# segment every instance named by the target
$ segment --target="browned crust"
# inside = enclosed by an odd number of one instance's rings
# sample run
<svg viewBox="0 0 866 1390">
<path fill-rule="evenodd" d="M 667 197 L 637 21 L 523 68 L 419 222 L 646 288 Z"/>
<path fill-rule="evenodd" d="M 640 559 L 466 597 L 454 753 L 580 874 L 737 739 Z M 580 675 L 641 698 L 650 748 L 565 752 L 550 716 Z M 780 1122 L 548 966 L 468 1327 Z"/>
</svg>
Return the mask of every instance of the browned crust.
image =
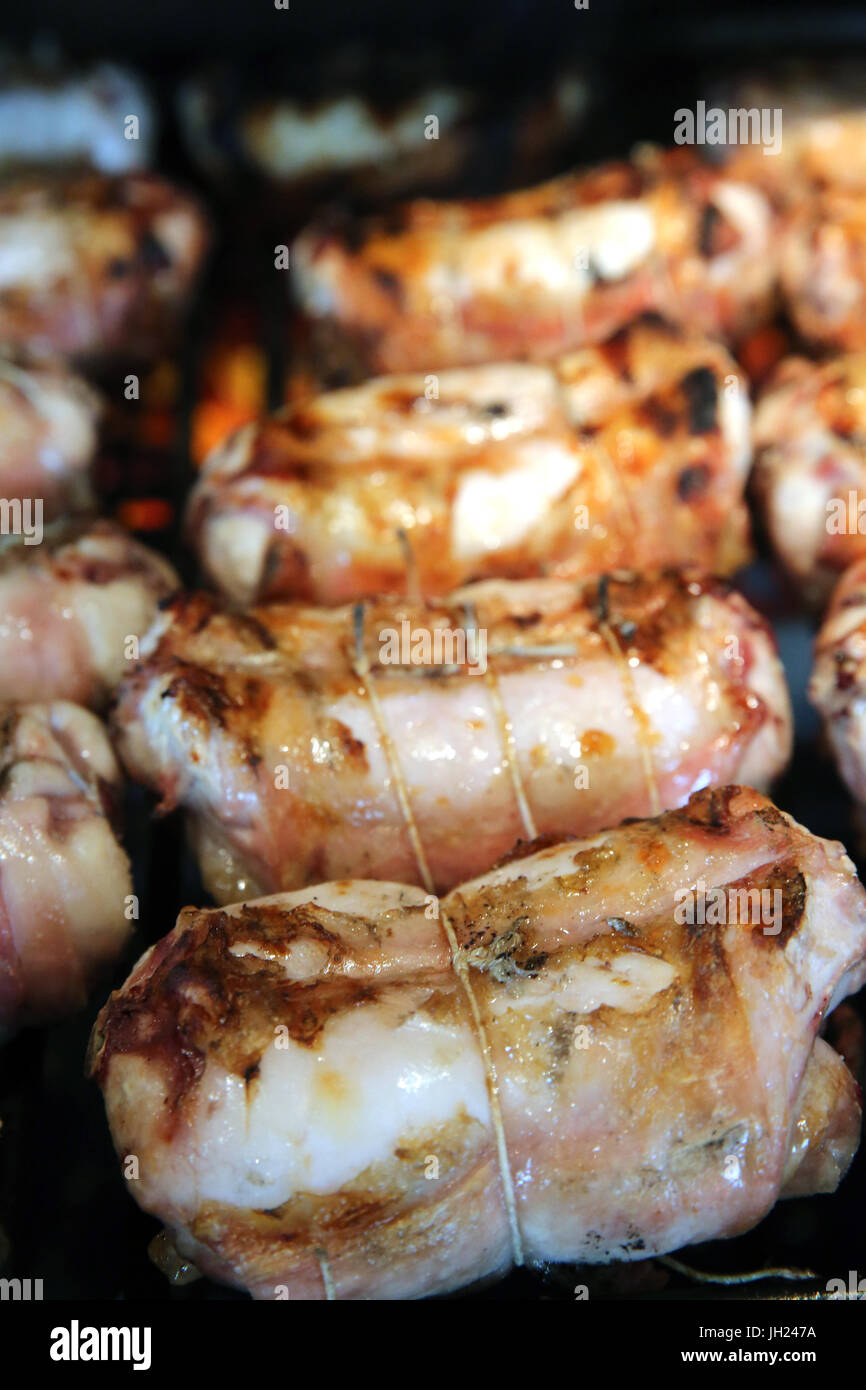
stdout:
<svg viewBox="0 0 866 1390">
<path fill-rule="evenodd" d="M 88 1071 L 104 1086 L 113 1055 L 141 1054 L 158 1064 L 166 1076 L 167 1112 L 163 1122 L 170 1134 L 185 1100 L 198 1081 L 209 1057 L 251 1084 L 264 1049 L 274 1041 L 276 1027 L 284 1026 L 294 1041 L 312 1048 L 331 1017 L 377 999 L 382 987 L 339 937 L 339 916 L 309 904 L 288 910 L 267 904 L 244 905 L 237 914 L 214 909 L 184 909 L 173 932 L 161 940 L 121 990 L 114 993 L 96 1020 L 88 1056 Z M 643 838 L 691 835 L 696 827 L 715 841 L 743 831 L 743 822 L 751 820 L 767 845 L 768 862 L 745 881 L 731 883 L 730 888 L 780 888 L 784 907 L 781 933 L 767 936 L 755 929 L 767 950 L 782 950 L 804 917 L 808 887 L 797 861 L 799 831 L 764 797 L 748 788 L 733 786 L 695 793 L 686 807 L 634 825 Z M 491 964 L 477 952 L 494 947 L 503 929 L 492 889 L 487 911 L 477 893 L 466 906 L 461 888 L 451 895 L 448 911 L 461 949 L 476 952 L 478 970 Z M 716 971 L 727 969 L 720 927 L 684 925 L 681 951 L 694 962 L 698 992 L 708 996 Z M 313 980 L 288 979 L 281 960 L 290 944 L 304 938 L 326 947 L 327 963 Z M 511 941 L 494 953 L 497 963 L 506 958 L 524 974 L 536 972 L 544 964 L 530 938 L 513 929 Z M 579 854 L 576 869 L 582 892 L 591 888 L 593 873 L 609 870 L 615 843 Z M 428 999 L 442 988 L 443 978 L 423 970 L 411 982 Z M 521 878 L 510 884 L 506 906 L 512 930 L 519 919 Z M 236 942 L 253 943 L 262 954 L 234 954 L 231 948 Z M 639 945 L 640 932 L 626 930 L 632 949 Z M 533 852 L 531 847 L 517 848 L 514 859 Z"/>
</svg>

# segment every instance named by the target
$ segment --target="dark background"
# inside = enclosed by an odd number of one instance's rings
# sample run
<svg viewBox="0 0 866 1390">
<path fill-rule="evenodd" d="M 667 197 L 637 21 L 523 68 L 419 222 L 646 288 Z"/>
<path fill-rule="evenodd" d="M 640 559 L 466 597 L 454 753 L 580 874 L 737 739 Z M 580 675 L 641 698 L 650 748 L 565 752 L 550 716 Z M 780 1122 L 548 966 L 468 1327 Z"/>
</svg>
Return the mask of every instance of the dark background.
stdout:
<svg viewBox="0 0 866 1390">
<path fill-rule="evenodd" d="M 376 50 L 399 50 L 416 59 L 422 55 L 455 79 L 506 84 L 510 90 L 529 83 L 538 70 L 570 58 L 586 60 L 592 77 L 602 80 L 616 100 L 613 134 L 630 131 L 629 139 L 669 136 L 669 125 L 657 131 L 647 124 L 662 107 L 670 121 L 672 101 L 695 90 L 696 79 L 707 64 L 763 65 L 787 54 L 815 57 L 866 48 L 866 4 L 823 5 L 812 0 L 777 3 L 767 0 L 589 0 L 588 10 L 576 10 L 572 0 L 396 0 L 291 0 L 288 11 L 275 10 L 272 0 L 77 0 L 73 6 L 66 0 L 8 0 L 0 19 L 0 40 L 17 47 L 42 36 L 58 41 L 69 56 L 121 58 L 168 82 L 199 65 L 225 60 L 247 66 L 253 84 L 274 63 L 305 77 L 338 46 L 360 42 Z"/>
<path fill-rule="evenodd" d="M 148 0 L 147 4 L 76 0 L 40 0 L 33 4 L 9 5 L 1 23 L 4 34 L 19 41 L 41 31 L 58 35 L 68 50 L 84 55 L 122 52 L 143 60 L 169 58 L 173 60 L 261 53 L 277 46 L 311 55 L 342 41 L 361 39 L 379 45 L 446 44 L 457 56 L 471 50 L 481 57 L 510 54 L 517 62 L 561 53 L 567 48 L 619 62 L 630 50 L 639 60 L 660 52 L 690 58 L 697 52 L 725 48 L 735 56 L 766 55 L 766 43 L 802 50 L 866 38 L 866 15 L 861 4 L 820 5 L 811 0 L 773 5 L 772 0 L 727 0 L 717 5 L 685 0 L 590 0 L 589 10 L 577 12 L 570 0 L 434 0 L 409 6 L 399 0 L 290 0 L 289 11 L 276 11 L 270 0 Z"/>
</svg>

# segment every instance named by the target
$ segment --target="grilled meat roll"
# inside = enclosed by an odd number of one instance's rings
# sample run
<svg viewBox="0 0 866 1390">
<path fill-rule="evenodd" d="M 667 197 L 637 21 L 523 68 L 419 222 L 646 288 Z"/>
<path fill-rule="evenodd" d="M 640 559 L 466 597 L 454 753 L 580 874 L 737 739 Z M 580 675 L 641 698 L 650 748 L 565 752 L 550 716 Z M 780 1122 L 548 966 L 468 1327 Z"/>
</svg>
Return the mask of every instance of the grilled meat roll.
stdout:
<svg viewBox="0 0 866 1390">
<path fill-rule="evenodd" d="M 654 323 L 640 323 L 601 346 L 576 351 L 547 366 L 510 363 L 446 371 L 439 375 L 392 376 L 304 401 L 261 423 L 246 426 L 209 457 L 189 503 L 188 530 L 208 577 L 235 603 L 295 595 L 328 604 L 385 592 L 442 595 L 476 577 L 551 574 L 574 577 L 625 567 L 639 569 L 692 563 L 726 574 L 745 558 L 747 526 L 743 492 L 750 457 L 748 396 L 733 359 L 718 345 Z"/>
<path fill-rule="evenodd" d="M 112 823 L 121 788 L 120 774 L 104 728 L 93 714 L 65 701 L 46 704 L 0 705 L 0 1041 L 25 1023 L 43 1022 L 82 1007 L 96 976 L 120 954 L 132 926 L 127 914 L 132 887 L 128 861 L 118 842 Z"/>
<path fill-rule="evenodd" d="M 208 892 L 224 902 L 340 877 L 390 878 L 442 889 L 487 867 L 521 835 L 581 833 L 681 803 L 698 787 L 739 778 L 764 786 L 785 764 L 791 744 L 787 689 L 769 629 L 738 593 L 694 573 L 619 577 L 574 586 L 558 580 L 481 583 L 428 607 L 390 601 L 331 610 L 279 603 L 238 613 L 224 611 L 207 595 L 181 595 L 162 609 L 142 647 L 143 659 L 121 686 L 114 714 L 116 745 L 130 775 L 159 793 L 163 810 L 186 807 Z"/>
<path fill-rule="evenodd" d="M 759 399 L 754 416 L 753 433 L 755 456 L 752 484 L 766 530 L 781 565 L 810 602 L 824 602 L 842 570 L 866 552 L 866 463 L 862 451 L 866 433 L 866 352 L 815 363 L 799 357 L 783 361 Z M 857 525 L 860 502 L 864 516 L 862 534 Z"/>
<path fill-rule="evenodd" d="M 866 67 L 861 60 L 828 63 L 788 62 L 768 72 L 745 74 L 720 84 L 706 105 L 737 114 L 738 129 L 748 135 L 737 143 L 706 147 L 708 156 L 723 159 L 728 176 L 759 184 L 780 204 L 792 206 L 819 188 L 866 192 L 866 102 L 863 95 L 866 84 Z"/>
<path fill-rule="evenodd" d="M 809 691 L 810 698 L 821 714 L 825 730 L 841 776 L 857 800 L 866 804 L 866 556 L 862 556 L 844 574 L 835 589 L 816 641 L 814 662 Z"/>
<path fill-rule="evenodd" d="M 131 362 L 163 349 L 184 311 L 204 255 L 206 236 L 202 211 L 190 197 L 155 176 L 135 175 L 112 177 L 78 173 L 20 177 L 6 182 L 0 190 L 0 342 L 37 353 L 46 352 L 102 361 L 121 354 Z"/>
<path fill-rule="evenodd" d="M 205 1272 L 262 1298 L 401 1298 L 441 1293 L 523 1262 L 633 1260 L 748 1229 L 784 1194 L 834 1189 L 857 1146 L 860 1115 L 855 1084 L 838 1056 L 815 1036 L 828 1010 L 866 978 L 866 897 L 841 846 L 815 838 L 750 789 L 703 790 L 681 811 L 517 857 L 446 896 L 433 914 L 420 891 L 400 884 L 345 881 L 218 910 L 185 909 L 173 931 L 146 954 L 97 1018 L 89 1063 L 102 1088 L 116 1149 L 138 1158 L 135 1200 L 167 1224 L 179 1250 Z M 705 920 L 688 905 L 703 891 L 725 907 Z"/>
<path fill-rule="evenodd" d="M 813 346 L 838 352 L 856 352 L 866 348 L 866 192 L 840 191 L 834 188 L 805 197 L 788 217 L 780 242 L 779 262 L 783 301 L 800 335 Z"/>
<path fill-rule="evenodd" d="M 99 521 L 51 527 L 40 544 L 29 544 L 26 537 L 7 541 L 0 550 L 0 701 L 70 700 L 95 707 L 102 707 L 137 654 L 136 645 L 153 621 L 158 601 L 178 587 L 179 581 L 168 562 L 109 521 Z"/>
<path fill-rule="evenodd" d="M 368 373 L 423 370 L 514 358 L 541 359 L 605 339 L 645 311 L 656 311 L 694 330 L 733 336 L 765 317 L 773 297 L 776 274 L 772 212 L 762 191 L 727 179 L 685 151 L 649 152 L 629 163 L 611 164 L 504 197 L 456 203 L 415 202 L 359 225 L 311 226 L 296 242 L 291 259 L 299 305 L 318 331 L 322 352 L 331 353 L 331 343 Z"/>
<path fill-rule="evenodd" d="M 0 357 L 0 496 L 7 501 L 40 500 L 44 520 L 89 511 L 94 503 L 89 470 L 96 450 L 101 401 L 84 380 L 57 367 L 39 366 Z"/>
</svg>

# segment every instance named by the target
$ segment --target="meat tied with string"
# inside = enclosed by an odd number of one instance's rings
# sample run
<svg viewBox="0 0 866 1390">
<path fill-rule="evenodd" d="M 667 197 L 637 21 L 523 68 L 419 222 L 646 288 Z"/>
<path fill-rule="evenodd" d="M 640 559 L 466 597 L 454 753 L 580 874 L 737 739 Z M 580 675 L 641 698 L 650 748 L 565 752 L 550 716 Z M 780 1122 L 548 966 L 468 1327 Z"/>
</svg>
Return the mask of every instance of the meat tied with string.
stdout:
<svg viewBox="0 0 866 1390">
<path fill-rule="evenodd" d="M 655 311 L 694 330 L 724 336 L 739 335 L 767 317 L 773 301 L 776 275 L 773 213 L 762 190 L 727 178 L 684 149 L 665 152 L 647 149 L 632 161 L 604 165 L 529 189 L 479 201 L 407 203 L 377 219 L 310 226 L 295 243 L 291 260 L 296 298 L 312 329 L 315 353 L 363 374 L 440 368 L 516 358 L 540 359 L 603 340 L 646 311 Z"/>
<path fill-rule="evenodd" d="M 750 789 L 730 788 L 698 792 L 686 809 L 515 858 L 447 895 L 432 918 L 421 890 L 391 883 L 345 881 L 220 910 L 185 909 L 172 932 L 148 951 L 101 1012 L 91 1039 L 89 1066 L 102 1087 L 116 1151 L 139 1161 L 132 1194 L 167 1226 L 179 1253 L 210 1275 L 264 1299 L 404 1298 L 443 1293 L 525 1262 L 639 1260 L 696 1241 L 738 1234 L 760 1220 L 779 1197 L 834 1190 L 857 1148 L 860 1118 L 856 1084 L 839 1056 L 816 1035 L 830 1009 L 866 979 L 866 897 L 841 846 L 815 838 Z M 730 911 L 721 923 L 691 924 L 678 909 L 682 895 L 700 881 L 725 893 L 779 895 L 775 921 Z"/>
<path fill-rule="evenodd" d="M 129 864 L 114 832 L 121 791 L 120 773 L 104 727 L 92 713 L 66 702 L 17 706 L 0 705 L 0 1041 L 23 1024 L 47 1021 L 82 1007 L 97 975 L 119 956 L 132 927 L 126 911 L 132 888 Z"/>
<path fill-rule="evenodd" d="M 30 545 L 24 537 L 11 538 L 0 549 L 0 701 L 68 699 L 97 708 L 104 705 L 126 669 L 135 650 L 129 639 L 139 640 L 151 624 L 159 601 L 178 587 L 178 579 L 168 562 L 107 520 L 58 525 L 47 530 L 40 543 Z"/>
<path fill-rule="evenodd" d="M 117 750 L 130 775 L 161 795 L 161 808 L 186 807 L 207 890 L 224 902 L 350 875 L 416 882 L 435 892 L 486 868 L 520 837 L 583 832 L 683 803 L 696 788 L 738 778 L 764 787 L 786 764 L 792 739 L 788 696 L 770 629 L 741 596 L 717 581 L 686 573 L 584 581 L 487 581 L 428 607 L 390 601 L 333 610 L 277 603 L 239 613 L 226 611 L 206 595 L 181 595 L 162 609 L 142 647 L 142 663 L 124 679 L 113 716 Z"/>
<path fill-rule="evenodd" d="M 576 577 L 618 568 L 645 569 L 690 563 L 727 574 L 747 556 L 747 519 L 743 493 L 750 457 L 748 394 L 734 361 L 720 345 L 650 321 L 633 326 L 602 346 L 571 353 L 550 365 L 496 364 L 429 375 L 390 376 L 306 400 L 268 420 L 246 426 L 209 457 L 190 499 L 186 527 L 208 577 L 236 604 L 289 596 L 330 604 L 385 593 L 444 594 L 474 578 L 550 574 Z"/>
</svg>

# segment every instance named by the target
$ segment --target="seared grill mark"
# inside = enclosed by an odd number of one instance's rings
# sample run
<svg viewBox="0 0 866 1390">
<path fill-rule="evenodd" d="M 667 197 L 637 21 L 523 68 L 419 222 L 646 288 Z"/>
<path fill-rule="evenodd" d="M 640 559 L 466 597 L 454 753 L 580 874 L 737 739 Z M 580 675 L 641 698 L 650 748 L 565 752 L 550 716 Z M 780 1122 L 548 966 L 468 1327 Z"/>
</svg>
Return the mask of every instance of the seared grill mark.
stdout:
<svg viewBox="0 0 866 1390">
<path fill-rule="evenodd" d="M 670 439 L 676 431 L 679 424 L 679 417 L 676 411 L 657 394 L 649 397 L 638 406 L 636 413 L 638 421 L 656 433 L 662 439 Z"/>
<path fill-rule="evenodd" d="M 682 501 L 687 502 L 699 499 L 705 495 L 711 481 L 712 475 L 710 468 L 705 464 L 687 467 L 681 473 L 677 481 L 677 494 Z"/>
<path fill-rule="evenodd" d="M 687 955 L 690 972 L 691 993 L 696 1007 L 700 1009 L 708 1009 L 717 1004 L 721 996 L 732 992 L 733 986 L 727 954 L 723 942 L 724 926 L 712 924 L 687 923 L 684 928 L 688 944 Z"/>
<path fill-rule="evenodd" d="M 609 620 L 609 607 L 608 603 L 609 585 L 610 581 L 609 576 L 605 574 L 599 580 L 596 592 L 596 601 L 595 608 L 598 624 L 607 624 Z"/>
<path fill-rule="evenodd" d="M 536 612 L 525 614 L 515 614 L 512 619 L 515 625 L 521 630 L 526 630 L 538 624 L 543 618 L 543 614 L 537 610 Z"/>
<path fill-rule="evenodd" d="M 712 259 L 733 249 L 739 241 L 739 233 L 713 202 L 707 202 L 704 207 L 701 218 L 698 235 L 698 248 L 701 255 L 707 259 Z"/>
<path fill-rule="evenodd" d="M 357 764 L 361 768 L 367 771 L 369 766 L 364 743 L 353 735 L 348 727 L 339 720 L 333 720 L 329 722 L 335 731 L 341 753 L 346 759 Z"/>
<path fill-rule="evenodd" d="M 311 475 L 310 467 L 301 459 L 293 457 L 289 446 L 293 437 L 305 444 L 313 443 L 324 429 L 324 422 L 314 407 L 298 406 L 292 410 L 290 421 L 284 425 L 272 420 L 255 439 L 254 446 L 249 452 L 243 471 L 245 475 L 282 476 L 306 481 Z"/>
<path fill-rule="evenodd" d="M 631 922 L 626 919 L 618 917 L 611 917 L 606 919 L 607 924 L 617 935 L 633 938 L 639 936 L 639 931 Z"/>
<path fill-rule="evenodd" d="M 691 431 L 696 434 L 705 434 L 715 429 L 717 424 L 718 392 L 716 377 L 710 367 L 702 366 L 694 369 L 682 379 L 681 386 L 687 401 Z"/>
<path fill-rule="evenodd" d="M 236 619 L 238 626 L 248 632 L 258 646 L 267 651 L 273 651 L 277 649 L 278 643 L 276 638 L 266 625 L 255 613 L 245 612 L 237 615 Z"/>
<path fill-rule="evenodd" d="M 399 277 L 392 272 L 380 267 L 373 267 L 372 274 L 378 286 L 401 308 L 403 303 L 403 288 Z"/>
<path fill-rule="evenodd" d="M 11 758 L 15 755 L 11 747 L 21 716 L 21 709 L 13 705 L 0 705 L 0 758 L 2 762 L 4 774 L 8 771 Z"/>
<path fill-rule="evenodd" d="M 710 788 L 707 793 L 699 798 L 692 798 L 687 809 L 692 820 L 697 824 L 704 825 L 707 829 L 724 833 L 730 830 L 736 821 L 736 817 L 732 812 L 732 806 L 744 790 L 738 787 Z"/>
<path fill-rule="evenodd" d="M 147 269 L 153 271 L 165 270 L 171 267 L 172 259 L 166 248 L 152 230 L 146 229 L 139 238 L 138 251 L 140 263 Z"/>
<path fill-rule="evenodd" d="M 416 413 L 419 401 L 424 399 L 416 390 L 401 388 L 394 386 L 378 394 L 376 398 L 376 404 L 384 412 L 410 418 Z"/>
<path fill-rule="evenodd" d="M 504 867 L 518 860 L 530 857 L 534 854 L 555 844 L 565 843 L 570 837 L 557 836 L 548 834 L 539 836 L 530 841 L 518 839 L 511 850 L 497 860 L 493 868 L 499 868 Z"/>
<path fill-rule="evenodd" d="M 783 829 L 786 823 L 783 815 L 773 804 L 768 804 L 758 809 L 757 814 L 767 828 L 773 830 L 779 830 Z"/>
<path fill-rule="evenodd" d="M 858 684 L 859 667 L 858 659 L 849 654 L 841 652 L 834 654 L 833 659 L 835 663 L 835 689 L 839 692 L 851 691 Z"/>
<path fill-rule="evenodd" d="M 292 1040 L 312 1049 L 318 1042 L 323 1030 L 331 1019 L 356 1006 L 376 1002 L 379 992 L 375 986 L 365 982 L 338 979 L 333 981 L 298 982 L 286 987 L 285 998 L 280 999 L 279 1026 L 285 1026 Z"/>
<path fill-rule="evenodd" d="M 551 1056 L 548 1079 L 551 1085 L 556 1086 L 560 1083 L 565 1067 L 571 1056 L 574 1042 L 574 1035 L 579 1015 L 572 1011 L 566 1011 L 556 1019 L 550 1031 L 548 1045 Z"/>
<path fill-rule="evenodd" d="M 708 203 L 704 206 L 701 216 L 698 235 L 698 247 L 700 254 L 706 258 L 711 258 L 715 253 L 714 245 L 717 225 L 721 219 L 721 215 L 713 203 Z"/>
<path fill-rule="evenodd" d="M 629 384 L 633 379 L 630 362 L 630 340 L 627 330 L 621 330 L 605 342 L 599 345 L 598 351 L 612 375 Z"/>
<path fill-rule="evenodd" d="M 788 859 L 771 869 L 763 880 L 753 881 L 747 886 L 761 889 L 774 894 L 778 891 L 781 895 L 782 910 L 781 931 L 765 932 L 763 926 L 755 928 L 762 940 L 783 950 L 793 934 L 797 932 L 804 919 L 807 896 L 806 879 L 794 860 Z"/>
<path fill-rule="evenodd" d="M 651 665 L 661 662 L 673 635 L 687 627 L 695 600 L 705 594 L 725 599 L 732 589 L 723 581 L 690 572 L 672 571 L 659 576 L 654 582 L 646 576 L 603 576 L 596 586 L 587 586 L 585 593 L 599 623 L 620 634 L 630 653 Z"/>
<path fill-rule="evenodd" d="M 188 715 L 214 722 L 219 727 L 225 729 L 227 725 L 227 714 L 235 704 L 227 689 L 224 677 L 217 671 L 190 663 L 183 663 L 176 659 L 174 665 L 179 668 L 162 693 L 161 698 L 176 701 L 179 708 Z"/>
</svg>

